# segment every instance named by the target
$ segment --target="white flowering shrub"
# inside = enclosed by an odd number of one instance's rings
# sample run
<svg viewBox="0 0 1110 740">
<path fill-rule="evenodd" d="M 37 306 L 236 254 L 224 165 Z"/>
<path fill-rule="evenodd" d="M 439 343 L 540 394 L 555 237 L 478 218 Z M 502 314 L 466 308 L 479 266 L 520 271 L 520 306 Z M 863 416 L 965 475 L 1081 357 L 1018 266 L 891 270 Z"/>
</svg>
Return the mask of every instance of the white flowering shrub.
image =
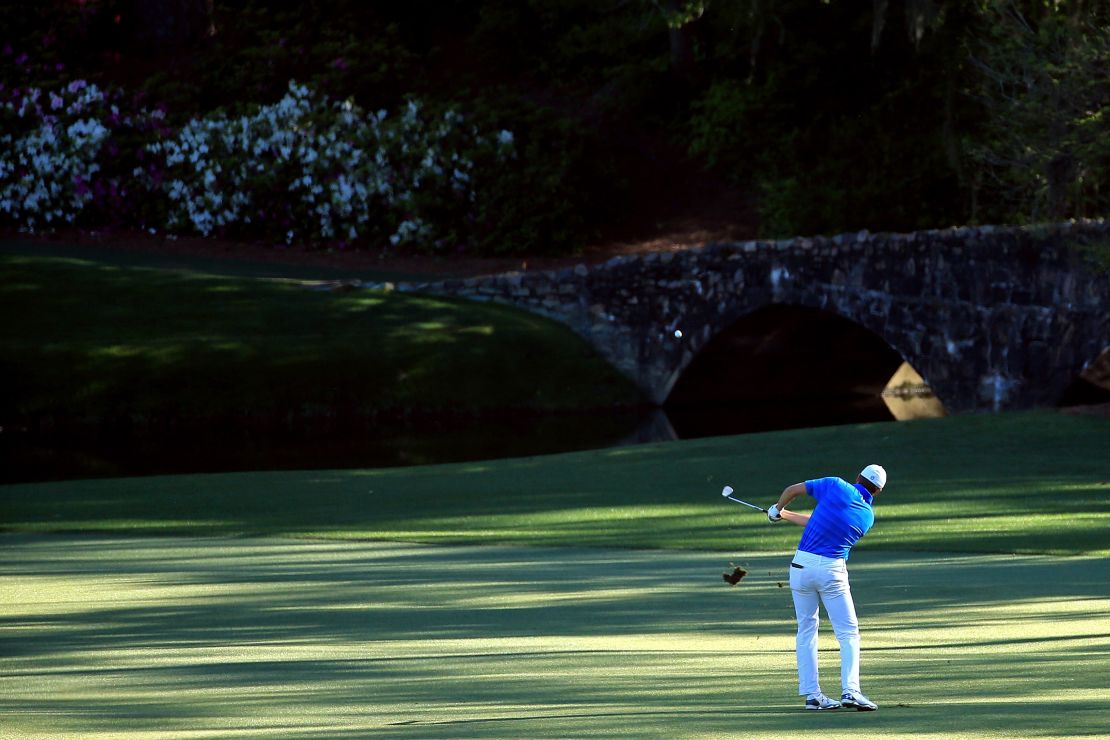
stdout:
<svg viewBox="0 0 1110 740">
<path fill-rule="evenodd" d="M 335 103 L 293 82 L 277 104 L 256 106 L 237 118 L 219 112 L 189 121 L 178 130 L 169 130 L 161 110 L 121 112 L 118 101 L 95 86 L 78 80 L 58 91 L 26 90 L 0 103 L 0 217 L 32 230 L 68 223 L 110 221 L 128 226 L 315 243 L 388 243 L 436 250 L 475 244 L 478 215 L 492 210 L 480 201 L 483 184 L 496 179 L 499 165 L 515 155 L 513 135 L 507 131 L 486 134 L 453 109 L 435 110 L 416 100 L 408 101 L 398 115 L 365 112 L 349 101 Z"/>
<path fill-rule="evenodd" d="M 0 103 L 0 213 L 27 229 L 58 223 L 72 223 L 85 205 L 93 198 L 93 185 L 100 167 L 96 159 L 110 132 L 102 121 L 108 101 L 96 86 L 75 82 L 58 91 L 45 91 L 33 87 Z"/>
<path fill-rule="evenodd" d="M 396 187 L 393 191 L 396 206 L 406 215 L 390 238 L 391 243 L 426 243 L 432 235 L 431 223 L 436 225 L 434 246 L 439 247 L 452 243 L 463 244 L 470 241 L 482 185 L 491 177 L 496 166 L 514 157 L 514 140 L 511 131 L 502 130 L 491 136 L 485 135 L 456 111 L 449 109 L 437 114 L 427 112 L 419 101 L 410 100 L 396 121 L 387 120 L 382 112 L 378 113 L 380 145 L 395 174 Z"/>
<path fill-rule="evenodd" d="M 437 116 L 426 115 L 420 102 L 410 101 L 400 116 L 392 118 L 384 111 L 367 114 L 349 101 L 337 103 L 311 93 L 306 87 L 292 83 L 282 100 L 234 118 L 221 113 L 190 121 L 176 135 L 147 145 L 147 151 L 161 160 L 159 188 L 169 201 L 167 227 L 207 235 L 217 232 L 265 234 L 289 241 L 348 242 L 365 238 L 439 249 L 453 239 L 465 239 L 467 205 L 477 198 L 474 182 L 477 163 L 497 162 L 512 155 L 512 135 L 504 131 L 488 138 L 451 109 Z"/>
<path fill-rule="evenodd" d="M 9 220 L 25 230 L 34 231 L 82 221 L 128 223 L 141 219 L 141 199 L 149 194 L 144 186 L 134 187 L 130 173 L 133 161 L 143 144 L 135 144 L 166 125 L 163 111 L 134 109 L 124 103 L 118 93 L 111 93 L 79 79 L 53 91 L 33 87 L 14 91 L 0 101 L 0 219 Z"/>
</svg>

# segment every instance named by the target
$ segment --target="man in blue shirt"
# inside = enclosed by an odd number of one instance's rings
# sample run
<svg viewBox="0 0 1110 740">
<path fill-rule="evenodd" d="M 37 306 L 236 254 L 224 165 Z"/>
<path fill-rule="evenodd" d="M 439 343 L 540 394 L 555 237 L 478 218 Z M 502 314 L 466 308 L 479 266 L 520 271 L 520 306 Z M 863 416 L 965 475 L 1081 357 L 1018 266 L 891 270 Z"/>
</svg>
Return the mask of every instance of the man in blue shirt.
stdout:
<svg viewBox="0 0 1110 740">
<path fill-rule="evenodd" d="M 854 708 L 860 711 L 872 711 L 879 707 L 861 693 L 859 674 L 860 636 L 846 565 L 852 547 L 874 524 L 873 499 L 885 486 L 887 478 L 884 468 L 871 464 L 862 469 L 853 485 L 838 477 L 816 479 L 794 484 L 784 489 L 777 503 L 768 509 L 768 517 L 773 524 L 786 519 L 805 528 L 790 567 L 790 581 L 798 624 L 796 647 L 800 694 L 806 696 L 805 709 L 812 710 Z M 817 640 L 819 620 L 819 606 L 823 603 L 840 646 L 842 695 L 839 702 L 824 695 L 819 686 Z M 785 510 L 792 500 L 806 493 L 815 499 L 814 510 L 808 515 Z"/>
</svg>

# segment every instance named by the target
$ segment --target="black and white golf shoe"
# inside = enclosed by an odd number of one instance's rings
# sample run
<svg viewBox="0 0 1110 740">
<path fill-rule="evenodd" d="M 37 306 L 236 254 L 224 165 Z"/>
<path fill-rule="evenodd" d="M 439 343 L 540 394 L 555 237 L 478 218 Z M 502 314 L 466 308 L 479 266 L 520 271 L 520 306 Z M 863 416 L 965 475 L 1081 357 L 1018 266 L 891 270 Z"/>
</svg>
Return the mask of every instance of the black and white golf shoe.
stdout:
<svg viewBox="0 0 1110 740">
<path fill-rule="evenodd" d="M 849 691 L 843 693 L 840 702 L 843 707 L 849 709 L 853 708 L 859 711 L 873 711 L 878 709 L 878 706 L 861 693 L 857 691 Z"/>
<path fill-rule="evenodd" d="M 810 694 L 805 703 L 805 710 L 836 710 L 841 708 L 841 703 L 831 699 L 822 693 Z"/>
</svg>

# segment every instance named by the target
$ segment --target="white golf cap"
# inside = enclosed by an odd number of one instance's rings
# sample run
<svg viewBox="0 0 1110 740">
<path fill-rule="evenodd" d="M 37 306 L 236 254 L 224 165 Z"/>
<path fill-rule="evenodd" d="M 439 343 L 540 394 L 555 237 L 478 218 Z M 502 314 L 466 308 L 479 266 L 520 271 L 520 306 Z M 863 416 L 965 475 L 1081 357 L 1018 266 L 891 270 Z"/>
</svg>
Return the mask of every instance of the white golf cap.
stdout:
<svg viewBox="0 0 1110 740">
<path fill-rule="evenodd" d="M 869 464 L 860 472 L 860 477 L 872 483 L 879 489 L 884 488 L 887 480 L 887 474 L 884 468 L 875 464 Z"/>
</svg>

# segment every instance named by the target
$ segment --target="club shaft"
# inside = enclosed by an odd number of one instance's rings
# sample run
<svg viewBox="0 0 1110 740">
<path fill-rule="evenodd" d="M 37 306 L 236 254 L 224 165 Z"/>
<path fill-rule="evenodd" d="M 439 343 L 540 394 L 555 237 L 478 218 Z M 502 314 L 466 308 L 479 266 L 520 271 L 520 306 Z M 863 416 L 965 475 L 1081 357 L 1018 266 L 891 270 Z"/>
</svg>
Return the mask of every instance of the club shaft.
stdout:
<svg viewBox="0 0 1110 740">
<path fill-rule="evenodd" d="M 730 495 L 725 497 L 730 500 L 748 507 L 754 509 L 761 511 L 765 513 L 767 510 L 762 507 L 757 506 L 741 500 Z"/>
</svg>

